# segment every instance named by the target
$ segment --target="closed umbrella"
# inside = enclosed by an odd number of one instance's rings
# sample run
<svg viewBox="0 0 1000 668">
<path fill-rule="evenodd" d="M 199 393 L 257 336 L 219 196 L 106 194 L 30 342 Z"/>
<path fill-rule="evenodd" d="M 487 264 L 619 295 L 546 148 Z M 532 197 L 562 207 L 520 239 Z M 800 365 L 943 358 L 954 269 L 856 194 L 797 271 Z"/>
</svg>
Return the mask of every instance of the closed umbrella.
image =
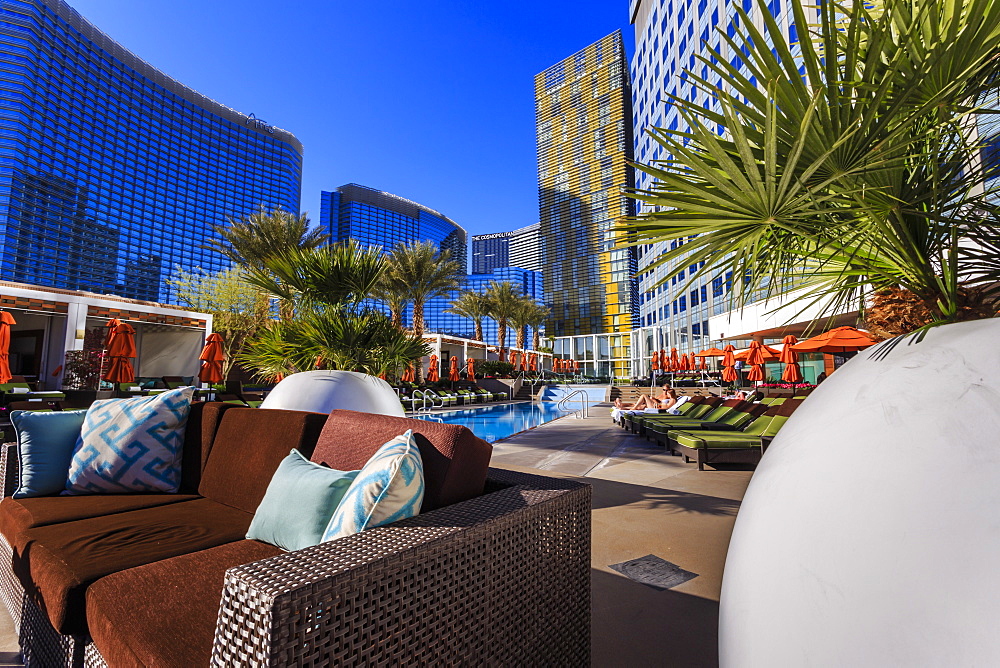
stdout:
<svg viewBox="0 0 1000 668">
<path fill-rule="evenodd" d="M 428 382 L 438 382 L 440 379 L 440 374 L 439 359 L 436 354 L 432 354 L 429 359 L 429 366 L 427 376 L 426 378 Z"/>
<path fill-rule="evenodd" d="M 131 361 L 136 355 L 134 338 L 135 330 L 127 323 L 120 323 L 113 329 L 108 346 L 108 356 L 110 360 L 109 368 L 102 379 L 112 383 L 126 383 L 135 381 L 135 373 Z"/>
<path fill-rule="evenodd" d="M 527 366 L 528 352 L 522 352 L 520 358 L 519 366 L 519 370 L 523 372 L 527 370 Z"/>
<path fill-rule="evenodd" d="M 871 346 L 877 343 L 869 334 L 852 327 L 846 326 L 837 328 L 805 340 L 794 345 L 794 350 L 799 353 L 806 352 L 820 352 L 834 354 L 840 354 L 848 352 L 854 352 Z"/>
<path fill-rule="evenodd" d="M 578 374 L 580 367 L 580 365 L 578 360 L 573 360 L 573 371 Z"/>
<path fill-rule="evenodd" d="M 739 377 L 735 367 L 735 358 L 734 353 L 735 349 L 731 344 L 727 344 L 724 349 L 724 353 L 722 377 L 722 381 L 729 383 L 737 382 Z"/>
<path fill-rule="evenodd" d="M 748 374 L 747 379 L 751 381 L 764 381 L 764 372 L 763 365 L 765 360 L 761 344 L 757 341 L 752 341 L 749 348 L 746 361 L 753 366 Z"/>
<path fill-rule="evenodd" d="M 651 370 L 656 371 L 660 370 L 660 359 L 658 351 L 654 350 L 652 353 L 651 364 Z"/>
<path fill-rule="evenodd" d="M 686 371 L 691 370 L 691 363 L 687 353 L 686 353 L 681 356 L 680 362 L 680 366 L 681 370 Z"/>
<path fill-rule="evenodd" d="M 457 357 L 451 357 L 450 361 L 449 372 L 449 381 L 456 382 L 460 380 L 459 362 Z"/>
<path fill-rule="evenodd" d="M 699 369 L 703 371 L 707 370 L 706 360 L 706 356 L 702 356 L 698 358 Z"/>
<path fill-rule="evenodd" d="M 415 370 L 412 361 L 406 368 L 401 378 L 401 382 L 414 382 L 415 378 Z"/>
<path fill-rule="evenodd" d="M 786 335 L 783 340 L 784 345 L 780 357 L 780 361 L 785 364 L 782 376 L 783 381 L 791 383 L 800 383 L 803 379 L 800 368 L 798 364 L 798 353 L 792 348 L 797 342 L 796 336 L 790 335 Z"/>
<path fill-rule="evenodd" d="M 223 347 L 224 339 L 217 333 L 212 333 L 207 337 L 205 345 L 199 357 L 202 363 L 199 373 L 199 378 L 202 383 L 212 384 L 222 382 L 223 378 L 223 368 L 224 354 Z"/>
<path fill-rule="evenodd" d="M 516 370 L 518 365 L 518 359 L 519 355 L 517 351 L 511 351 L 510 356 L 510 362 L 514 370 Z"/>
<path fill-rule="evenodd" d="M 677 348 L 673 347 L 670 352 L 670 362 L 669 371 L 678 371 L 680 363 Z"/>
<path fill-rule="evenodd" d="M 475 381 L 475 373 L 474 369 L 475 365 L 475 360 L 471 357 L 467 359 L 467 381 Z"/>
<path fill-rule="evenodd" d="M 537 353 L 531 353 L 529 363 L 529 371 L 534 372 L 538 372 L 538 358 Z"/>
<path fill-rule="evenodd" d="M 110 349 L 111 342 L 113 338 L 115 329 L 121 322 L 117 319 L 113 318 L 108 320 L 106 324 L 107 330 L 108 328 L 104 345 L 104 349 L 106 350 Z"/>
<path fill-rule="evenodd" d="M 7 310 L 0 313 L 0 383 L 8 383 L 13 378 L 9 367 L 9 348 L 11 336 L 10 326 L 16 323 L 12 315 Z"/>
</svg>

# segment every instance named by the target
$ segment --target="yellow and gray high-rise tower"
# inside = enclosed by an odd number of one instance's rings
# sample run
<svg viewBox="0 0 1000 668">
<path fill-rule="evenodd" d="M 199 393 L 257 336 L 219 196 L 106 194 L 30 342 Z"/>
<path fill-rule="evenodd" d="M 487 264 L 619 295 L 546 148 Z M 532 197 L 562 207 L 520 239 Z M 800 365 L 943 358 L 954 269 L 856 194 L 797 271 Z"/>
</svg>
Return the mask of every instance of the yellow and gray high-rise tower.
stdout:
<svg viewBox="0 0 1000 668">
<path fill-rule="evenodd" d="M 616 31 L 536 75 L 535 82 L 540 220 L 539 241 L 546 303 L 552 311 L 546 334 L 553 337 L 630 332 L 635 325 L 638 308 L 634 277 L 637 267 L 633 249 L 615 247 L 623 233 L 615 229 L 615 220 L 632 213 L 632 201 L 625 197 L 622 189 L 632 185 L 631 170 L 627 164 L 633 153 L 630 82 L 621 33 Z"/>
</svg>

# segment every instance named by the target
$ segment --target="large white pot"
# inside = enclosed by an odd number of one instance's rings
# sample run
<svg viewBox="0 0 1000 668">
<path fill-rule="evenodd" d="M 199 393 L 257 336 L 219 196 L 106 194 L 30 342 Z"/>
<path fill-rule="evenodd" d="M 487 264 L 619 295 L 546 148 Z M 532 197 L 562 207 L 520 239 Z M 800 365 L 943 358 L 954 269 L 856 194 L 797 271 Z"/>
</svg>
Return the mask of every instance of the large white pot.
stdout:
<svg viewBox="0 0 1000 668">
<path fill-rule="evenodd" d="M 405 413 L 395 392 L 389 384 L 380 378 L 356 372 L 316 370 L 293 374 L 280 381 L 261 404 L 260 408 L 296 410 L 327 413 L 335 409 L 342 409 L 404 417 Z"/>
<path fill-rule="evenodd" d="M 723 667 L 878 666 L 1000 666 L 1000 318 L 933 328 L 921 342 L 906 336 L 865 350 L 828 378 L 787 422 L 755 472 L 738 515 L 726 563 L 721 600 L 720 657 Z"/>
</svg>

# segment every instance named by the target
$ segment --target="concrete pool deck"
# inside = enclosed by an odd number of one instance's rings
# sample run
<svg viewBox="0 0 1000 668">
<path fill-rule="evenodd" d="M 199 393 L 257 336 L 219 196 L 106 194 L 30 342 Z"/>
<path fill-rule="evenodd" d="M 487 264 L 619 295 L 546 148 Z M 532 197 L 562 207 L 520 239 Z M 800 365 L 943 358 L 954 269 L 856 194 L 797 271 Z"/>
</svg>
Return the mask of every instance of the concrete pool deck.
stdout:
<svg viewBox="0 0 1000 668">
<path fill-rule="evenodd" d="M 736 515 L 752 470 L 698 471 L 695 464 L 687 464 L 640 437 L 631 434 L 610 422 L 610 405 L 593 406 L 589 419 L 561 418 L 494 444 L 493 467 L 582 479 L 593 487 L 592 587 L 592 666 L 717 666 L 718 607 L 725 556 Z M 698 576 L 669 589 L 659 589 L 631 580 L 609 566 L 653 554 Z"/>
<path fill-rule="evenodd" d="M 695 464 L 687 464 L 638 436 L 632 435 L 611 422 L 609 404 L 592 406 L 590 418 L 562 417 L 494 444 L 492 467 L 580 479 L 592 485 L 592 666 L 717 666 L 718 603 L 726 552 L 736 515 L 752 470 L 698 471 Z M 640 583 L 612 569 L 611 565 L 654 555 L 697 576 L 667 590 Z M 0 616 L 0 668 L 19 665 L 19 648 L 11 620 L 5 611 Z"/>
</svg>

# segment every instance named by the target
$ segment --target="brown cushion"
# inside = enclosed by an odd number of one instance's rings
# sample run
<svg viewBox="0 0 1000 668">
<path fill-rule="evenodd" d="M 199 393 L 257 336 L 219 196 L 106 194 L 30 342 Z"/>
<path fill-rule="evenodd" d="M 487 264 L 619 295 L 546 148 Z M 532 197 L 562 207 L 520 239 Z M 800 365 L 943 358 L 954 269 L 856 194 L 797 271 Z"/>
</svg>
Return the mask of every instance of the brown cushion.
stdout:
<svg viewBox="0 0 1000 668">
<path fill-rule="evenodd" d="M 8 497 L 0 501 L 0 531 L 11 545 L 15 544 L 17 534 L 29 528 L 113 514 L 196 499 L 201 497 L 185 494 L 124 494 L 118 495 L 57 496 L 16 499 Z"/>
<path fill-rule="evenodd" d="M 179 492 L 184 493 L 194 493 L 198 489 L 202 471 L 220 422 L 223 413 L 235 405 L 218 402 L 194 402 L 191 407 L 186 426 L 182 455 L 182 475 Z"/>
<path fill-rule="evenodd" d="M 162 506 L 28 529 L 20 533 L 14 546 L 13 567 L 26 592 L 48 617 L 56 631 L 65 634 L 78 634 L 86 631 L 84 600 L 86 588 L 99 578 L 121 570 L 243 539 L 253 515 L 203 498 Z"/>
<path fill-rule="evenodd" d="M 161 668 L 184 668 L 209 665 L 225 572 L 231 567 L 282 554 L 282 549 L 256 541 L 244 540 L 114 573 L 100 579 L 87 589 L 86 602 L 88 626 L 95 645 L 108 665 L 123 668 L 150 666 Z"/>
<path fill-rule="evenodd" d="M 306 457 L 310 456 L 326 419 L 326 415 L 300 411 L 235 407 L 224 413 L 203 472 L 199 492 L 202 496 L 253 514 L 259 505 L 274 473 L 282 459 L 287 456 L 292 448 L 296 448 Z"/>
<path fill-rule="evenodd" d="M 477 437 L 466 427 L 413 419 L 340 410 L 334 410 L 330 415 L 316 445 L 312 460 L 343 471 L 360 469 L 384 443 L 410 429 L 414 430 L 423 463 L 425 482 L 425 493 L 422 512 L 466 500 L 483 493 L 493 446 Z"/>
</svg>

